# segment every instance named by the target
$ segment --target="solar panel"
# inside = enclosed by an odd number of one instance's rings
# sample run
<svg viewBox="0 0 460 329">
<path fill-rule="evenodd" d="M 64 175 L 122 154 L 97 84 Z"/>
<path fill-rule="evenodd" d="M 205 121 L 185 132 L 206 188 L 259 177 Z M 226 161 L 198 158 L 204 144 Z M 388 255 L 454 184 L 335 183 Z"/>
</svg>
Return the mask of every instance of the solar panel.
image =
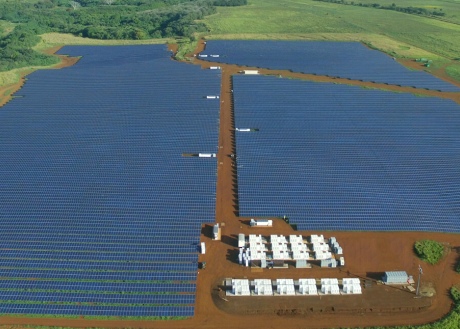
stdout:
<svg viewBox="0 0 460 329">
<path fill-rule="evenodd" d="M 341 42 L 309 41 L 305 42 L 293 41 L 247 40 L 211 40 L 206 42 L 206 49 L 199 55 L 209 55 L 204 60 L 215 62 L 234 64 L 279 70 L 291 70 L 297 72 L 307 73 L 360 80 L 431 89 L 456 92 L 460 91 L 458 87 L 422 71 L 416 71 L 410 70 L 401 65 L 391 57 L 379 51 L 370 49 L 357 42 Z M 211 57 L 212 54 L 220 55 L 217 57 Z"/>
<path fill-rule="evenodd" d="M 216 152 L 218 138 L 219 102 L 207 101 L 203 95 L 220 93 L 220 73 L 173 61 L 164 45 L 119 47 L 64 47 L 59 52 L 82 57 L 76 65 L 60 70 L 37 71 L 29 75 L 26 84 L 0 112 L 0 163 L 0 228 L 2 235 L 0 246 L 5 252 L 0 255 L 0 313 L 25 313 L 136 316 L 191 316 L 193 312 L 198 250 L 202 222 L 213 222 L 215 213 L 216 159 L 184 158 L 181 153 Z M 54 305 L 55 300 L 73 303 L 84 301 L 95 305 Z M 105 305 L 108 303 L 122 303 L 120 307 Z"/>
<path fill-rule="evenodd" d="M 259 127 L 259 132 L 236 132 L 239 211 L 241 216 L 286 216 L 302 230 L 391 230 L 460 232 L 458 200 L 460 193 L 460 177 L 457 164 L 460 160 L 459 105 L 449 100 L 372 90 L 349 86 L 256 76 L 234 76 L 233 81 L 236 127 Z"/>
</svg>

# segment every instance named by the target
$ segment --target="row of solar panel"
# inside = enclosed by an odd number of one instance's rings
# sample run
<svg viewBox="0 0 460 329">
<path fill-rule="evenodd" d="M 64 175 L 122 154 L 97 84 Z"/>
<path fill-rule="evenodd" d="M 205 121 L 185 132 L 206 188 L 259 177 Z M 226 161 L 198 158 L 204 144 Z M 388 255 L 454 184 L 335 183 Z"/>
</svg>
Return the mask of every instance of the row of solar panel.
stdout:
<svg viewBox="0 0 460 329">
<path fill-rule="evenodd" d="M 280 41 L 212 40 L 207 42 L 206 49 L 200 54 L 209 56 L 203 59 L 213 62 L 227 63 L 280 70 L 291 70 L 297 72 L 310 73 L 369 81 L 375 81 L 397 85 L 414 86 L 421 88 L 438 89 L 446 91 L 459 91 L 458 87 L 435 77 L 425 72 L 409 70 L 382 52 L 372 50 L 357 42 L 341 42 L 309 41 L 305 42 L 287 41 Z M 219 57 L 210 57 L 211 54 L 219 55 Z"/>
<path fill-rule="evenodd" d="M 166 283 L 152 282 L 148 283 L 128 282 L 98 282 L 76 281 L 57 281 L 38 279 L 34 280 L 26 279 L 7 280 L 3 278 L 0 281 L 0 288 L 5 289 L 34 289 L 57 290 L 72 290 L 95 291 L 107 292 L 156 293 L 195 293 L 195 289 L 196 287 L 194 283 L 184 283 L 181 281 L 177 281 L 173 283 Z"/>
<path fill-rule="evenodd" d="M 135 295 L 127 294 L 106 294 L 74 293 L 52 292 L 35 292 L 13 291 L 1 291 L 0 301 L 14 300 L 44 302 L 60 302 L 64 301 L 69 302 L 81 302 L 104 303 L 142 304 L 193 304 L 195 301 L 195 294 L 177 294 L 149 295 L 139 294 Z"/>
<path fill-rule="evenodd" d="M 66 315 L 106 316 L 142 316 L 146 317 L 151 316 L 171 316 L 175 317 L 182 316 L 189 317 L 194 315 L 194 306 L 149 306 L 145 307 L 139 306 L 135 307 L 123 306 L 100 306 L 90 305 L 92 306 L 80 305 L 32 304 L 18 304 L 0 304 L 0 313 L 5 314 L 33 314 Z"/>
<path fill-rule="evenodd" d="M 4 248 L 20 250 L 29 249 L 45 251 L 70 251 L 93 252 L 111 252 L 140 253 L 147 254 L 161 252 L 161 253 L 168 252 L 174 254 L 177 250 L 177 246 L 173 245 L 145 245 L 137 246 L 115 245 L 91 245 L 87 244 L 83 245 L 73 242 L 68 244 L 64 243 L 57 244 L 59 243 L 48 244 L 45 242 L 40 243 L 28 242 L 24 242 L 12 243 L 8 241 L 2 241 L 0 244 L 0 249 Z M 193 253 L 198 251 L 197 246 L 188 245 L 183 245 L 180 252 L 183 253 Z"/>
<path fill-rule="evenodd" d="M 185 262 L 197 260 L 197 254 L 185 254 L 179 253 L 171 255 L 166 253 L 144 254 L 132 254 L 120 253 L 116 254 L 79 252 L 43 252 L 32 250 L 24 250 L 20 251 L 10 250 L 3 250 L 1 257 L 5 259 L 19 258 L 26 259 L 33 259 L 37 258 L 50 259 L 50 260 L 55 259 L 76 260 L 81 259 L 102 261 L 119 260 L 133 261 L 137 260 L 142 261 L 156 261 Z"/>
<path fill-rule="evenodd" d="M 204 100 L 205 95 L 220 93 L 220 74 L 188 65 L 178 65 L 170 60 L 164 46 L 117 48 L 83 47 L 84 56 L 77 65 L 58 71 L 34 72 L 17 96 L 25 95 L 8 103 L 0 112 L 0 138 L 4 146 L 0 151 L 0 229 L 4 239 L 0 248 L 7 249 L 0 259 L 0 276 L 11 278 L 0 281 L 0 287 L 21 289 L 76 290 L 99 291 L 194 293 L 197 261 L 196 244 L 199 240 L 201 222 L 214 220 L 216 165 L 215 159 L 184 158 L 181 153 L 217 152 L 219 101 Z M 132 316 L 193 315 L 193 307 L 163 308 L 130 307 L 110 308 L 61 306 L 25 305 L 7 305 L 7 310 L 16 313 L 39 313 Z M 140 303 L 129 294 L 133 304 Z M 51 252 L 26 249 L 55 250 Z M 160 251 L 154 255 L 148 251 Z"/>
<path fill-rule="evenodd" d="M 74 270 L 40 270 L 36 269 L 32 270 L 20 269 L 0 269 L 0 276 L 7 278 L 38 278 L 61 279 L 73 279 L 100 280 L 147 280 L 151 281 L 162 280 L 171 280 L 194 281 L 196 278 L 196 273 L 188 272 L 183 273 L 181 272 L 93 272 Z"/>
<path fill-rule="evenodd" d="M 169 233 L 162 230 L 157 230 L 153 232 L 135 234 L 125 235 L 121 232 L 108 232 L 112 234 L 101 234 L 97 236 L 93 234 L 85 232 L 77 233 L 79 232 L 73 233 L 72 232 L 66 233 L 61 232 L 57 233 L 42 232 L 42 230 L 26 231 L 17 230 L 15 235 L 12 229 L 2 231 L 2 235 L 7 239 L 16 241 L 19 232 L 22 237 L 28 237 L 35 240 L 45 240 L 49 237 L 51 239 L 55 237 L 60 240 L 67 238 L 71 241 L 86 243 L 90 242 L 92 243 L 98 241 L 97 237 L 99 237 L 99 241 L 102 241 L 106 243 L 124 243 L 122 242 L 143 244 L 151 239 L 157 243 L 162 243 L 155 240 L 165 236 L 170 238 L 166 243 L 170 243 L 175 240 L 172 238 L 181 236 L 180 242 L 178 240 L 178 245 L 188 244 L 188 239 L 196 240 L 197 236 L 194 234 L 195 230 L 186 230 L 187 226 L 184 225 L 184 230 L 173 230 Z M 191 226 L 192 223 L 184 222 L 187 223 Z M 167 216 L 164 220 L 168 220 Z"/>
<path fill-rule="evenodd" d="M 457 163 L 460 159 L 460 136 L 457 128 L 460 123 L 458 105 L 450 101 L 433 98 L 422 99 L 418 97 L 330 84 L 316 84 L 307 82 L 266 77 L 235 76 L 233 80 L 236 127 L 259 127 L 259 132 L 251 133 L 236 132 L 240 216 L 287 216 L 302 229 L 393 230 L 460 231 L 458 220 L 460 209 L 456 204 L 459 196 Z M 281 107 L 284 115 L 278 115 Z"/>
<path fill-rule="evenodd" d="M 111 242 L 116 242 L 120 243 L 126 241 L 137 242 L 141 244 L 145 243 L 146 239 L 151 239 L 157 243 L 169 243 L 172 241 L 178 241 L 178 246 L 191 242 L 196 242 L 198 238 L 198 235 L 193 235 L 194 231 L 173 230 L 163 236 L 161 231 L 155 230 L 144 232 L 146 234 L 141 237 L 136 237 L 136 231 L 126 232 L 126 237 L 121 236 L 123 229 L 114 230 L 112 229 L 105 231 L 112 234 L 100 237 L 100 241 Z M 65 230 L 72 234 L 63 235 L 60 239 L 67 237 L 73 241 L 78 242 L 80 241 L 85 242 L 94 241 L 94 238 L 90 237 L 85 239 L 84 234 L 89 233 L 88 230 L 66 228 L 64 225 L 61 230 L 57 229 L 53 230 L 37 229 L 21 229 L 9 228 L 2 231 L 3 234 L 12 238 L 17 237 L 17 234 L 21 234 L 24 238 L 28 236 L 32 239 L 37 238 L 44 240 L 43 236 L 55 232 L 57 233 Z M 195 222 L 189 221 L 183 221 L 184 228 L 187 225 L 196 224 L 197 218 Z M 100 228 L 94 227 L 93 231 Z M 137 230 L 142 230 L 142 227 Z M 185 239 L 182 239 L 182 234 Z"/>
<path fill-rule="evenodd" d="M 134 262 L 125 263 L 115 262 L 117 263 L 103 262 L 88 262 L 66 261 L 61 260 L 55 261 L 50 260 L 36 261 L 26 261 L 22 262 L 17 260 L 8 260 L 0 258 L 0 269 L 17 268 L 22 267 L 30 269 L 34 268 L 61 269 L 95 270 L 101 271 L 105 270 L 120 271 L 176 271 L 193 272 L 197 269 L 197 265 L 195 262 L 181 263 L 165 263 L 157 262 L 148 264 L 144 263 L 132 263 Z"/>
</svg>

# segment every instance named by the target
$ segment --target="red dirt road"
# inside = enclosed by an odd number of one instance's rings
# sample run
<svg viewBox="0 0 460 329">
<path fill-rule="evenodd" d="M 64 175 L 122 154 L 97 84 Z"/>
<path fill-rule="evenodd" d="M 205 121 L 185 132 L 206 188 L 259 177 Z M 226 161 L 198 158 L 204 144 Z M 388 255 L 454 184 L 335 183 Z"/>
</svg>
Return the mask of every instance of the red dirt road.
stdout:
<svg viewBox="0 0 460 329">
<path fill-rule="evenodd" d="M 0 317 L 0 324 L 63 326 L 73 327 L 150 328 L 279 328 L 286 326 L 293 328 L 319 328 L 380 326 L 410 324 L 420 324 L 435 321 L 449 312 L 453 303 L 448 295 L 449 288 L 460 281 L 460 276 L 452 270 L 459 255 L 456 250 L 460 250 L 460 236 L 454 234 L 407 232 L 309 232 L 295 231 L 281 220 L 275 219 L 273 228 L 250 228 L 247 223 L 248 218 L 237 217 L 237 191 L 235 183 L 236 173 L 229 154 L 235 153 L 234 127 L 231 85 L 231 75 L 242 69 L 236 66 L 218 64 L 222 67 L 222 77 L 219 148 L 217 163 L 216 221 L 222 225 L 222 241 L 211 241 L 212 223 L 203 226 L 201 241 L 206 242 L 206 255 L 199 255 L 199 261 L 207 261 L 207 269 L 198 271 L 195 316 L 190 319 L 178 321 L 149 321 L 66 319 L 29 319 Z M 433 287 L 436 291 L 435 296 L 416 299 L 409 291 L 375 284 L 370 288 L 363 289 L 364 294 L 360 296 L 290 297 L 225 297 L 219 289 L 223 278 L 271 278 L 282 277 L 289 278 L 312 277 L 316 278 L 333 277 L 360 277 L 370 280 L 378 278 L 385 270 L 405 270 L 416 278 L 419 261 L 412 251 L 413 242 L 422 239 L 432 239 L 445 243 L 448 252 L 441 262 L 434 266 L 423 264 L 422 287 Z M 272 234 L 323 234 L 327 237 L 335 236 L 343 248 L 346 264 L 345 268 L 323 269 L 315 266 L 311 269 L 255 270 L 237 265 L 235 256 L 237 233 Z M 260 70 L 262 74 L 280 74 L 284 77 L 288 77 L 318 81 L 341 83 L 450 98 L 460 104 L 460 93 L 443 93 L 400 87 L 292 73 L 285 71 Z M 213 64 L 195 59 L 192 64 L 208 67 Z"/>
</svg>

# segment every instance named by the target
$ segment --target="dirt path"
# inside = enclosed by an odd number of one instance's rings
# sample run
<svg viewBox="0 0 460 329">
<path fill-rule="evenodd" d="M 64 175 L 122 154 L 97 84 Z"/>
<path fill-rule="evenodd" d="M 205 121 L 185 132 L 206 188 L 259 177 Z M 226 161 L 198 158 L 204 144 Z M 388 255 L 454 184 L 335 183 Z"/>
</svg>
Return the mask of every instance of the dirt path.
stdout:
<svg viewBox="0 0 460 329">
<path fill-rule="evenodd" d="M 206 242 L 206 255 L 199 255 L 199 261 L 207 261 L 207 269 L 198 271 L 195 313 L 194 318 L 178 321 L 151 321 L 20 318 L 0 317 L 0 324 L 60 326 L 64 327 L 159 328 L 282 328 L 287 325 L 291 328 L 316 328 L 382 326 L 410 324 L 421 324 L 434 321 L 448 313 L 452 306 L 448 293 L 449 288 L 460 281 L 459 276 L 453 270 L 458 254 L 453 248 L 460 247 L 460 237 L 455 234 L 408 232 L 296 232 L 282 220 L 274 219 L 274 228 L 249 228 L 248 218 L 238 217 L 237 198 L 236 169 L 230 154 L 235 153 L 234 120 L 231 86 L 231 76 L 243 68 L 232 65 L 219 64 L 222 68 L 219 149 L 217 160 L 216 221 L 222 226 L 222 241 L 211 240 L 213 222 L 203 226 L 201 241 Z M 242 278 L 263 278 L 338 277 L 356 276 L 373 280 L 386 270 L 405 270 L 416 277 L 419 262 L 411 249 L 416 240 L 428 238 L 444 242 L 450 251 L 437 266 L 423 265 L 424 272 L 422 286 L 433 286 L 437 294 L 431 298 L 414 299 L 412 293 L 374 284 L 363 296 L 311 297 L 262 297 L 240 297 L 226 298 L 219 289 L 223 278 L 227 277 Z M 271 234 L 299 234 L 308 235 L 318 233 L 336 237 L 345 251 L 346 267 L 333 269 L 314 268 L 302 270 L 291 268 L 284 270 L 266 270 L 256 271 L 236 264 L 236 238 L 238 233 Z M 262 74 L 273 74 L 321 82 L 330 82 L 384 89 L 399 92 L 407 92 L 448 98 L 460 103 L 460 94 L 431 91 L 402 87 L 301 74 L 283 71 L 260 70 Z M 194 59 L 193 64 L 208 67 L 215 64 Z M 204 46 L 201 42 L 195 53 L 201 51 Z"/>
</svg>

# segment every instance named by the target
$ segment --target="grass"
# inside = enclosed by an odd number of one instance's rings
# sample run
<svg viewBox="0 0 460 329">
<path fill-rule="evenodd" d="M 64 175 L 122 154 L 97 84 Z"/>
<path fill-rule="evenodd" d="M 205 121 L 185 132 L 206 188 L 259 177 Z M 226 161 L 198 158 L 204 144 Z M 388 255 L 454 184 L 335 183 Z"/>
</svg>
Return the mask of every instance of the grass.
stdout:
<svg viewBox="0 0 460 329">
<path fill-rule="evenodd" d="M 175 56 L 176 59 L 181 60 L 186 60 L 186 54 L 192 53 L 195 49 L 197 45 L 198 39 L 199 38 L 191 39 L 186 38 L 182 39 L 176 40 L 179 48 L 178 51 Z"/>
<path fill-rule="evenodd" d="M 50 48 L 57 46 L 70 45 L 102 45 L 106 46 L 117 45 L 128 45 L 151 44 L 165 44 L 169 42 L 174 42 L 174 39 L 169 38 L 161 39 L 135 40 L 98 40 L 79 37 L 68 34 L 56 33 L 47 33 L 40 36 L 42 41 L 33 48 L 39 50 Z"/>
<path fill-rule="evenodd" d="M 446 70 L 447 75 L 448 75 L 452 78 L 456 80 L 460 81 L 460 64 L 456 65 L 453 65 L 447 66 L 445 70 Z"/>
<path fill-rule="evenodd" d="M 275 34 L 280 38 L 284 39 L 286 35 L 306 36 L 310 39 L 327 39 L 330 34 L 333 40 L 340 40 L 340 35 L 345 36 L 344 40 L 350 40 L 350 33 L 360 38 L 364 36 L 372 42 L 382 44 L 377 36 L 383 36 L 385 40 L 391 39 L 398 44 L 392 49 L 403 57 L 407 49 L 415 48 L 409 55 L 424 56 L 426 52 L 438 54 L 444 57 L 456 57 L 460 51 L 460 26 L 427 18 L 402 13 L 355 6 L 346 6 L 309 0 L 249 0 L 249 5 L 245 7 L 227 8 L 219 8 L 217 14 L 210 16 L 204 21 L 210 29 L 213 36 L 227 34 L 253 36 L 257 38 L 267 36 L 271 39 Z M 425 50 L 421 54 L 418 50 Z M 403 5 L 399 1 L 397 5 Z"/>
<path fill-rule="evenodd" d="M 0 20 L 0 37 L 4 36 L 11 32 L 14 29 L 15 25 L 15 24 L 8 21 L 2 20 Z"/>
<path fill-rule="evenodd" d="M 248 6 L 240 7 L 219 7 L 217 14 L 207 17 L 204 21 L 210 31 L 209 39 L 261 39 L 353 41 L 364 42 L 395 57 L 404 58 L 412 58 L 427 57 L 433 60 L 451 61 L 451 72 L 460 71 L 460 62 L 452 60 L 460 54 L 460 25 L 435 19 L 385 10 L 354 6 L 347 6 L 310 0 L 249 0 Z M 427 5 L 428 0 L 418 0 L 414 2 L 407 0 L 396 2 L 398 6 Z M 455 8 L 450 12 L 460 15 L 460 6 L 449 3 L 449 7 Z M 434 0 L 429 3 L 443 4 L 444 2 Z"/>
<path fill-rule="evenodd" d="M 372 4 L 377 3 L 381 5 L 389 6 L 394 3 L 400 7 L 409 7 L 409 6 L 421 8 L 425 8 L 431 10 L 436 10 L 444 12 L 445 16 L 438 18 L 444 21 L 451 22 L 456 24 L 460 24 L 460 9 L 459 2 L 454 0 L 453 1 L 431 0 L 370 0 L 356 0 L 355 3 Z M 351 0 L 346 1 L 351 2 Z"/>
</svg>

